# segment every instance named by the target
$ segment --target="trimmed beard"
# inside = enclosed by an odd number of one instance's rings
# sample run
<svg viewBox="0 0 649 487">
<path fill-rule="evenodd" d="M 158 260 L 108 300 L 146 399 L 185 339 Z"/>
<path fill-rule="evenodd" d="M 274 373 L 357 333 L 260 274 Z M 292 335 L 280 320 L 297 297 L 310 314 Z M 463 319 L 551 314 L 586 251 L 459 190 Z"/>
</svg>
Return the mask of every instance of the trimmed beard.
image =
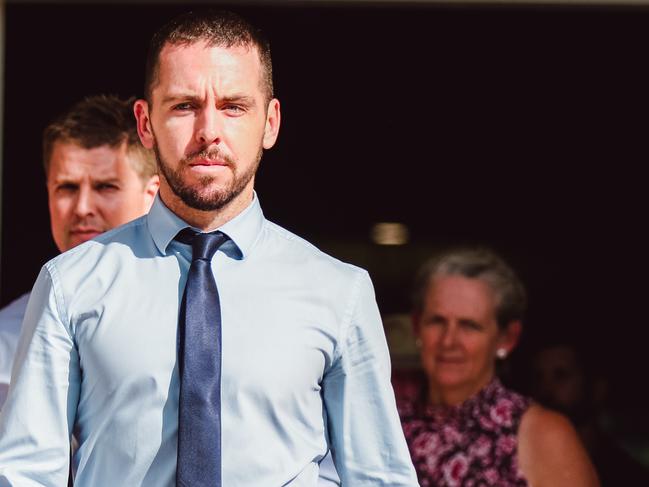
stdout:
<svg viewBox="0 0 649 487">
<path fill-rule="evenodd" d="M 153 150 L 155 155 L 158 169 L 167 182 L 173 193 L 183 201 L 190 208 L 202 211 L 213 211 L 218 210 L 226 206 L 240 194 L 254 177 L 257 171 L 263 152 L 261 144 L 255 161 L 244 173 L 238 175 L 236 165 L 233 159 L 216 148 L 210 150 L 202 149 L 180 159 L 178 169 L 172 169 L 164 160 L 160 152 L 156 141 L 154 140 Z M 216 178 L 207 175 L 200 178 L 197 186 L 190 186 L 185 183 L 182 177 L 182 171 L 188 167 L 190 161 L 197 157 L 209 159 L 220 159 L 225 161 L 234 174 L 231 184 L 222 189 L 215 188 L 210 191 L 206 191 Z"/>
</svg>

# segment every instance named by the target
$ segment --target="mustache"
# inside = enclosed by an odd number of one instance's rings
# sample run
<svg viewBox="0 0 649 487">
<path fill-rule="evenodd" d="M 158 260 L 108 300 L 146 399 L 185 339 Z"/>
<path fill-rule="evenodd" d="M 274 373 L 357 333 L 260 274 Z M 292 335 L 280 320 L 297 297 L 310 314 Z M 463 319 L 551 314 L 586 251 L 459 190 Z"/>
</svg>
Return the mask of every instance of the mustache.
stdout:
<svg viewBox="0 0 649 487">
<path fill-rule="evenodd" d="M 81 229 L 96 229 L 102 232 L 105 231 L 103 223 L 93 217 L 84 217 L 80 218 L 74 218 L 69 228 L 74 231 Z"/>
<path fill-rule="evenodd" d="M 233 158 L 225 153 L 217 147 L 214 147 L 210 149 L 202 148 L 189 154 L 181 160 L 183 163 L 187 164 L 191 163 L 195 159 L 218 160 L 225 162 L 228 166 L 234 166 L 235 162 Z"/>
</svg>

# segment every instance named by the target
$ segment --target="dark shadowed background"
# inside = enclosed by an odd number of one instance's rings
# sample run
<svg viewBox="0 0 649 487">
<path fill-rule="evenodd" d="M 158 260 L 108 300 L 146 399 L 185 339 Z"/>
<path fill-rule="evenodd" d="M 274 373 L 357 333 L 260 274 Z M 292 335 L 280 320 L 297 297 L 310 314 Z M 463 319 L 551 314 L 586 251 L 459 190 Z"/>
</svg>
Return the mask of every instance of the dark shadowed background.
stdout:
<svg viewBox="0 0 649 487">
<path fill-rule="evenodd" d="M 415 269 L 435 248 L 454 243 L 486 244 L 502 253 L 518 270 L 529 288 L 530 304 L 527 332 L 520 354 L 541 337 L 557 332 L 579 338 L 613 375 L 612 408 L 642 412 L 649 404 L 644 388 L 649 352 L 644 331 L 647 326 L 646 182 L 643 169 L 648 160 L 649 80 L 649 8 L 408 5 L 297 5 L 235 7 L 270 36 L 274 59 L 276 93 L 282 103 L 283 123 L 277 146 L 265 154 L 256 185 L 266 216 L 335 255 L 370 269 L 383 313 L 407 312 L 409 287 Z M 1 299 L 3 305 L 29 289 L 41 265 L 57 252 L 50 236 L 40 145 L 41 132 L 50 119 L 86 94 L 142 95 L 144 57 L 150 36 L 163 21 L 188 8 L 171 5 L 24 5 L 9 3 L 6 8 L 6 80 Z M 373 244 L 369 237 L 372 225 L 383 220 L 407 224 L 411 239 L 405 246 L 385 247 Z"/>
</svg>

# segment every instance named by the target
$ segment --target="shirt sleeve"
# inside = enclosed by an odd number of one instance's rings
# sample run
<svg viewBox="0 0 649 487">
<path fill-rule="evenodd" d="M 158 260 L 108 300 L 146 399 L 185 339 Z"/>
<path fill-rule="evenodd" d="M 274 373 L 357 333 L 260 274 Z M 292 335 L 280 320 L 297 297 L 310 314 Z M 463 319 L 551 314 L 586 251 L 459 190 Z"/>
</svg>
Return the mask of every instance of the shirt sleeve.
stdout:
<svg viewBox="0 0 649 487">
<path fill-rule="evenodd" d="M 397 412 L 394 395 L 390 381 L 391 368 L 388 350 L 372 284 L 367 272 L 363 271 L 358 274 L 339 341 L 339 349 L 331 366 L 323 378 L 323 392 L 333 457 L 343 487 L 348 486 L 360 487 L 369 486 L 412 487 L 418 485 Z"/>
<path fill-rule="evenodd" d="M 60 288 L 57 284 L 55 268 L 50 263 L 43 267 L 35 284 L 27 308 L 13 369 L 9 395 L 0 415 L 0 486 L 43 487 L 66 486 L 68 477 L 70 437 L 79 395 L 80 376 L 78 355 L 67 320 L 60 311 L 64 310 Z"/>
</svg>

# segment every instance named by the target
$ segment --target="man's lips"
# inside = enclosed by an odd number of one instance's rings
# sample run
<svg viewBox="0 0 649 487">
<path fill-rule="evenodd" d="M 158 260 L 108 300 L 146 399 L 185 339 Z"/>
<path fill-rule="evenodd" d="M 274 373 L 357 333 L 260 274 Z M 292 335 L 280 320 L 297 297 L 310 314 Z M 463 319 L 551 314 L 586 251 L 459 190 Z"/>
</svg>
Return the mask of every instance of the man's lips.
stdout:
<svg viewBox="0 0 649 487">
<path fill-rule="evenodd" d="M 230 166 L 227 162 L 222 160 L 202 159 L 193 159 L 189 164 L 189 170 L 199 175 L 203 174 L 216 175 L 228 170 Z"/>
<path fill-rule="evenodd" d="M 222 160 L 218 160 L 197 158 L 192 160 L 189 165 L 193 167 L 198 166 L 225 166 L 229 165 L 226 161 Z"/>
<path fill-rule="evenodd" d="M 90 239 L 104 232 L 103 230 L 94 228 L 89 228 L 83 227 L 85 228 L 75 228 L 70 231 L 70 234 L 78 237 L 84 239 Z"/>
</svg>

